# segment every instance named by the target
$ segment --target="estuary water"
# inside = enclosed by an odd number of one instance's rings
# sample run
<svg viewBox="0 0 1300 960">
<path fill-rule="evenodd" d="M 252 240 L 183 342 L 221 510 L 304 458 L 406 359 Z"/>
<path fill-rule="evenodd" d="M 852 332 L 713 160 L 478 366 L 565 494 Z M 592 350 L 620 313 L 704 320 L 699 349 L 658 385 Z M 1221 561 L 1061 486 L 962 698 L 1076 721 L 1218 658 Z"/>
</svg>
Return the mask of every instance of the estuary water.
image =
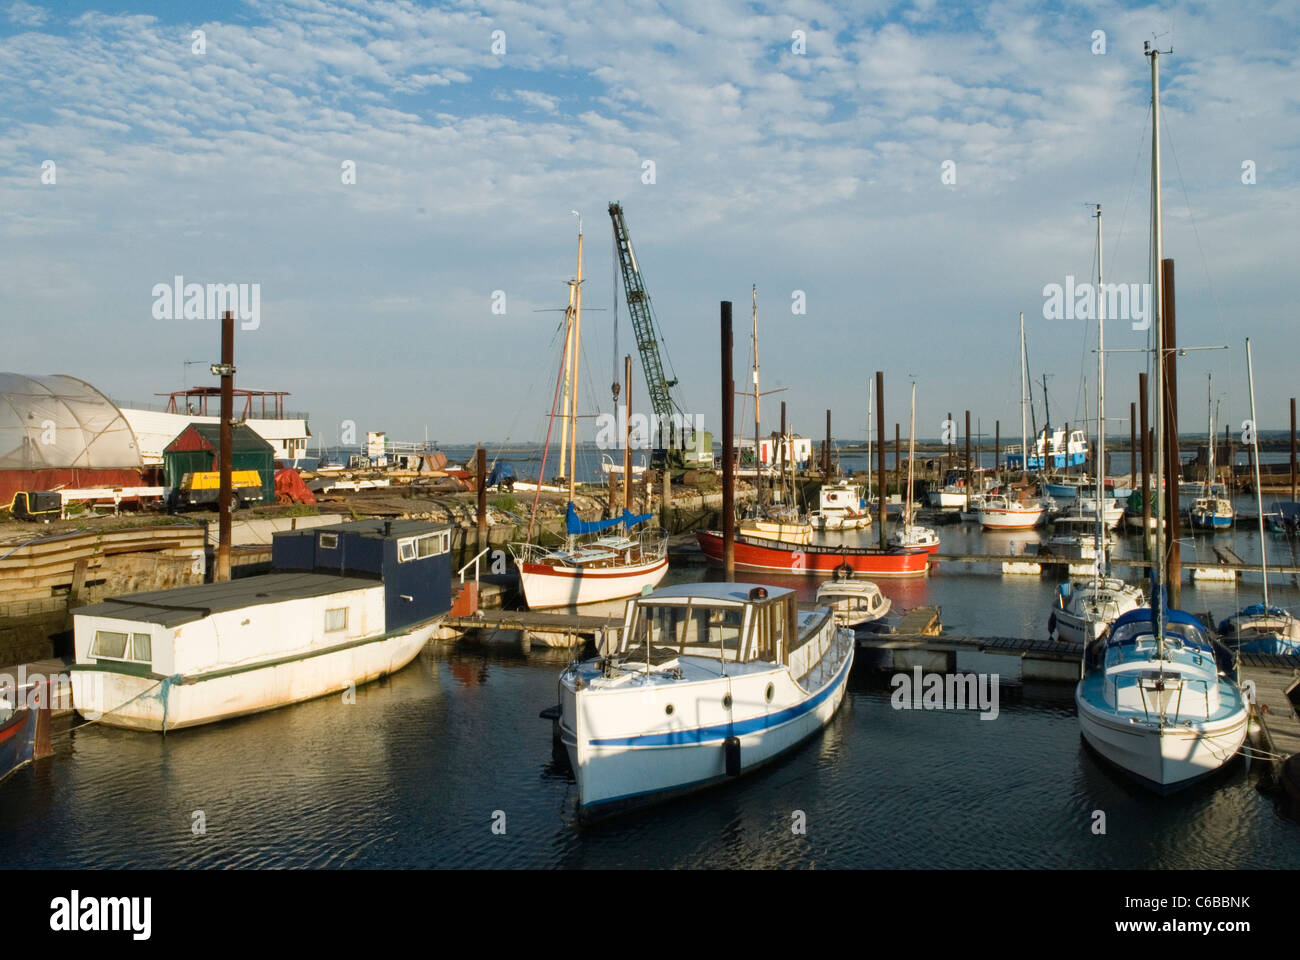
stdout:
<svg viewBox="0 0 1300 960">
<path fill-rule="evenodd" d="M 976 711 L 894 710 L 888 678 L 857 669 L 841 710 L 827 728 L 785 759 L 741 780 L 588 828 L 575 822 L 576 791 L 563 757 L 553 752 L 551 724 L 537 713 L 556 702 L 556 682 L 570 652 L 522 647 L 514 643 L 431 645 L 402 673 L 358 690 L 353 704 L 337 696 L 207 727 L 158 735 L 56 721 L 56 757 L 19 771 L 0 785 L 0 857 L 13 866 L 96 868 L 196 867 L 545 868 L 563 867 L 830 868 L 1289 868 L 1300 859 L 1300 825 L 1282 818 L 1258 788 L 1264 765 L 1238 760 L 1216 780 L 1169 798 L 1157 798 L 1103 767 L 1082 745 L 1069 687 L 1001 685 L 997 719 L 983 721 Z M 950 565 L 928 580 L 879 583 L 897 607 L 937 603 L 951 632 L 1043 637 L 1056 580 L 1004 577 L 993 568 Z M 1184 608 L 1224 616 L 1258 597 L 1258 583 L 1184 587 Z M 941 527 L 946 552 L 990 550 L 987 537 L 968 525 Z M 1218 536 L 1244 556 L 1258 555 L 1258 536 L 1244 531 Z M 1300 608 L 1300 591 L 1277 579 L 1274 601 Z M 707 579 L 709 567 L 686 565 L 671 571 L 675 579 Z M 795 586 L 810 600 L 816 583 L 768 577 L 763 581 Z M 1270 553 L 1276 557 L 1285 541 L 1271 540 Z M 1101 812 L 1106 833 L 1093 833 Z"/>
</svg>

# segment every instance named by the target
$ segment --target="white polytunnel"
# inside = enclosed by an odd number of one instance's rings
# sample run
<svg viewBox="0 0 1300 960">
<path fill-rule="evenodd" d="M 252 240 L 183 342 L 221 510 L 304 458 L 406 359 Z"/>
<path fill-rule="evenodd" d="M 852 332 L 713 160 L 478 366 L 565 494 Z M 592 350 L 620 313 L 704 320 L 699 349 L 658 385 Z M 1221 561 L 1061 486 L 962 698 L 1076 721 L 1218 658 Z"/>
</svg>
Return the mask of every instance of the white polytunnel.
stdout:
<svg viewBox="0 0 1300 960">
<path fill-rule="evenodd" d="M 29 376 L 0 372 L 0 470 L 84 469 L 89 470 L 140 470 L 141 460 L 135 435 L 118 407 L 90 384 L 66 375 Z"/>
</svg>

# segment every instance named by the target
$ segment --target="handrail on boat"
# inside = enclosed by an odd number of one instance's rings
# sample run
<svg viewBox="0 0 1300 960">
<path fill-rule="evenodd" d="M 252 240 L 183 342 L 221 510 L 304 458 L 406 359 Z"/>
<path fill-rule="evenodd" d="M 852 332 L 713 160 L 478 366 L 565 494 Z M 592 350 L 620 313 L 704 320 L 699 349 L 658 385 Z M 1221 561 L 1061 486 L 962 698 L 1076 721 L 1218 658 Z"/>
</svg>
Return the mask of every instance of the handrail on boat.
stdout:
<svg viewBox="0 0 1300 960">
<path fill-rule="evenodd" d="M 480 574 L 480 560 L 485 554 L 489 553 L 491 548 L 484 548 L 473 558 L 463 566 L 462 566 L 458 572 L 461 585 L 465 584 L 465 572 L 471 565 L 474 566 L 474 580 L 477 584 Z"/>
</svg>

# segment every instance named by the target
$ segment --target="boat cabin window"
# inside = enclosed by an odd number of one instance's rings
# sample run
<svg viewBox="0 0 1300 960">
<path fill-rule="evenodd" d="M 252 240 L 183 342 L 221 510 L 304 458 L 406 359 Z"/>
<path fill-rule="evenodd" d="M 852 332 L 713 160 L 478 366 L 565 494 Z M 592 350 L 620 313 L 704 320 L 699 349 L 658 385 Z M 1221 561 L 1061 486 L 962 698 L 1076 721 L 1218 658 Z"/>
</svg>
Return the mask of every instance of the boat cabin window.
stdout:
<svg viewBox="0 0 1300 960">
<path fill-rule="evenodd" d="M 95 634 L 90 651 L 90 656 L 99 659 L 115 660 L 127 662 L 151 663 L 151 635 L 147 633 L 132 633 L 98 630 Z"/>
<path fill-rule="evenodd" d="M 406 538 L 398 541 L 398 548 L 399 562 L 404 562 L 448 552 L 450 548 L 450 531 L 427 534 L 419 537 Z"/>
<path fill-rule="evenodd" d="M 742 643 L 745 607 L 735 606 L 713 606 L 693 601 L 687 605 L 669 604 L 639 604 L 628 648 L 641 647 L 649 640 L 650 646 L 662 650 L 667 648 L 681 655 L 719 657 L 737 662 L 747 658 Z"/>
<path fill-rule="evenodd" d="M 338 533 L 321 533 L 319 540 L 319 544 L 322 549 L 335 549 L 338 545 Z"/>
<path fill-rule="evenodd" d="M 347 618 L 348 608 L 337 608 L 327 609 L 325 615 L 325 632 L 333 632 L 342 631 L 347 629 Z"/>
</svg>

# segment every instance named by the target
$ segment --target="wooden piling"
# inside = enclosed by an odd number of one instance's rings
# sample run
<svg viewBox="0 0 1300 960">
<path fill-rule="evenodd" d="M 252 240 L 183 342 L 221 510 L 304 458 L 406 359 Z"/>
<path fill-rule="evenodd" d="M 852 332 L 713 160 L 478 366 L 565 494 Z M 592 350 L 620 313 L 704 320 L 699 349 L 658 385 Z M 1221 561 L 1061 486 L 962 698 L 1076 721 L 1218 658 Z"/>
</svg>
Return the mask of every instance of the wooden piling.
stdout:
<svg viewBox="0 0 1300 960">
<path fill-rule="evenodd" d="M 623 493 L 623 505 L 625 510 L 632 511 L 632 489 L 633 479 L 630 442 L 632 413 L 631 388 L 631 355 L 625 355 L 625 374 L 624 385 L 626 422 L 623 446 L 624 450 L 622 483 Z"/>
<path fill-rule="evenodd" d="M 884 385 L 883 371 L 876 371 L 877 442 L 879 509 L 879 539 L 882 550 L 887 546 L 886 525 L 886 505 L 887 501 L 885 483 L 885 444 L 883 399 Z"/>
<path fill-rule="evenodd" d="M 479 446 L 476 451 L 477 493 L 477 510 L 476 514 L 477 528 L 477 549 L 481 551 L 487 546 L 487 505 L 486 501 L 487 493 L 486 449 Z"/>
<path fill-rule="evenodd" d="M 1296 398 L 1292 397 L 1290 401 L 1290 473 L 1291 501 L 1296 503 L 1297 497 L 1297 447 Z"/>
<path fill-rule="evenodd" d="M 219 441 L 219 532 L 214 581 L 224 582 L 230 580 L 232 535 L 231 501 L 233 495 L 232 472 L 233 373 L 233 312 L 228 310 L 223 313 L 221 332 L 221 383 Z"/>
<path fill-rule="evenodd" d="M 1167 586 L 1170 605 L 1175 608 L 1181 607 L 1181 547 L 1179 541 L 1181 530 L 1180 497 L 1180 461 L 1178 441 L 1178 408 L 1175 295 L 1174 290 L 1174 260 L 1166 257 L 1161 261 L 1163 296 L 1164 301 L 1162 310 L 1164 361 L 1164 381 L 1167 404 L 1165 426 L 1166 454 L 1166 554 Z"/>
<path fill-rule="evenodd" d="M 966 471 L 966 499 L 965 508 L 968 513 L 970 510 L 970 493 L 972 481 L 970 440 L 970 410 L 965 410 L 965 449 Z"/>
<path fill-rule="evenodd" d="M 722 511 L 724 576 L 727 581 L 735 581 L 735 528 L 734 483 L 735 464 L 733 455 L 734 441 L 734 399 L 735 393 L 732 364 L 733 356 L 732 305 L 731 301 L 722 301 L 720 305 L 721 349 L 721 384 L 723 448 L 723 498 Z"/>
<path fill-rule="evenodd" d="M 1141 441 L 1141 485 L 1143 505 L 1143 519 L 1142 538 L 1144 559 L 1150 561 L 1150 529 L 1151 507 L 1150 493 L 1151 447 L 1151 435 L 1148 423 L 1148 395 L 1147 372 L 1139 372 L 1138 377 Z"/>
</svg>

